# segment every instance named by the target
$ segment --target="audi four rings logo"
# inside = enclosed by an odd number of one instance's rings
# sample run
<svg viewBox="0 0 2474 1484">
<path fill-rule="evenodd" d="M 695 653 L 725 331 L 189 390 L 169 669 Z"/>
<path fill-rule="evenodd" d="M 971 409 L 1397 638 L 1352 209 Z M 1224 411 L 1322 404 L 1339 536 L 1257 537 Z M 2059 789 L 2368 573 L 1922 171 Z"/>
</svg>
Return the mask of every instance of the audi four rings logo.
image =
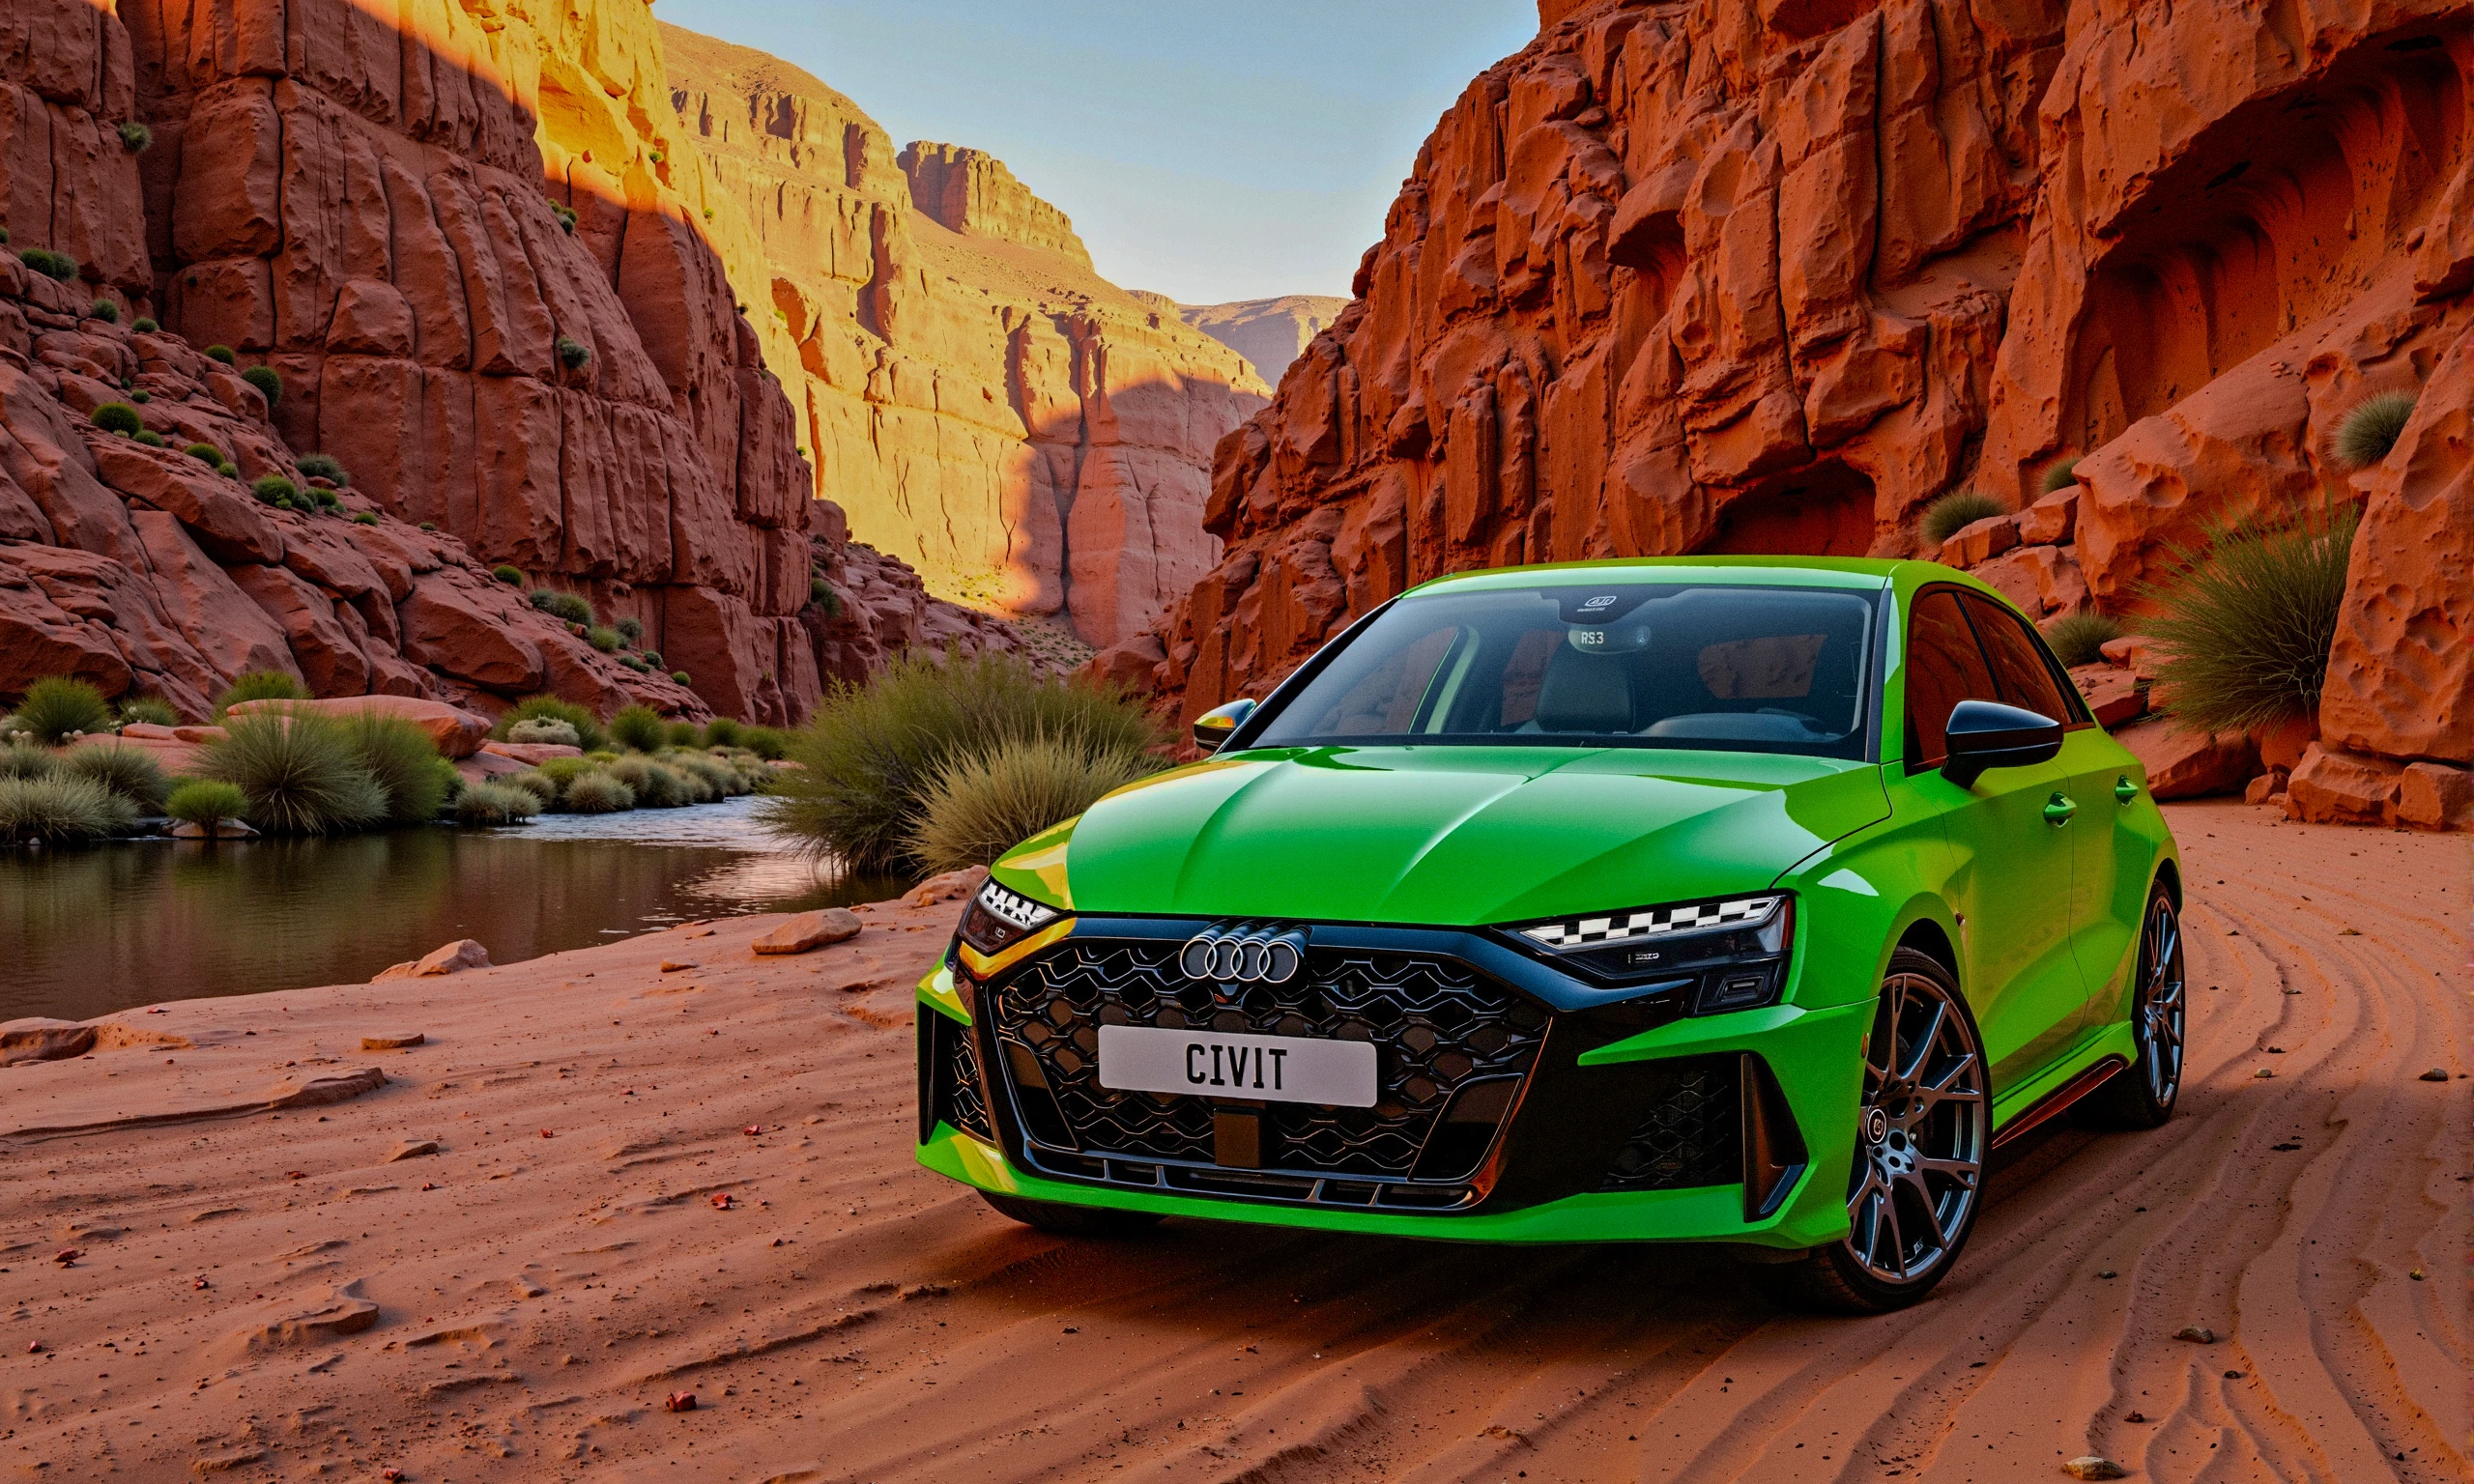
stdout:
<svg viewBox="0 0 2474 1484">
<path fill-rule="evenodd" d="M 1268 927 L 1257 928 L 1235 927 L 1211 928 L 1187 941 L 1178 957 L 1180 969 L 1191 979 L 1220 983 L 1280 984 L 1292 979 L 1303 965 L 1304 932 Z"/>
</svg>

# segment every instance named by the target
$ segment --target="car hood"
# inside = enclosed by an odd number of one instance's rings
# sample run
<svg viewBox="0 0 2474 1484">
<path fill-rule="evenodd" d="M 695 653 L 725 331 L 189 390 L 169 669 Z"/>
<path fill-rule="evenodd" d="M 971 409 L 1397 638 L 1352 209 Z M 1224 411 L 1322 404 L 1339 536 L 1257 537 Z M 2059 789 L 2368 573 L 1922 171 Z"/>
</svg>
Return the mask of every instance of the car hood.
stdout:
<svg viewBox="0 0 2474 1484">
<path fill-rule="evenodd" d="M 995 869 L 1000 881 L 1079 912 L 1287 919 L 1458 926 L 1510 922 L 1756 890 L 1818 848 L 1889 813 L 1877 765 L 1781 755 L 1611 749 L 1433 747 L 1266 749 L 1180 768 L 1110 794 L 1083 814 L 1012 851 Z"/>
</svg>

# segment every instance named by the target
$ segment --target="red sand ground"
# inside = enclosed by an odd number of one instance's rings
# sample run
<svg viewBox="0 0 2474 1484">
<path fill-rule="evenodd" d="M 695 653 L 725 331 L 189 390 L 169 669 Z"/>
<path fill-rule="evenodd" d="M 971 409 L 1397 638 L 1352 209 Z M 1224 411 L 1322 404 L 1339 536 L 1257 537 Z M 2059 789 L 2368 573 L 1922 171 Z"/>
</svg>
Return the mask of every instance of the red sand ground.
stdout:
<svg viewBox="0 0 2474 1484">
<path fill-rule="evenodd" d="M 1648 1249 L 1498 1250 L 1173 1222 L 1135 1243 L 1066 1242 L 1013 1225 L 911 1163 L 910 982 L 939 952 L 955 907 L 877 906 L 861 938 L 795 959 L 756 959 L 746 945 L 771 919 L 737 919 L 451 978 L 182 1003 L 118 1020 L 185 1041 L 0 1071 L 0 1463 L 22 1479 L 326 1478 L 497 1479 L 2057 1479 L 2062 1460 L 2099 1452 L 2157 1479 L 2462 1480 L 2468 1474 L 2468 1125 L 2465 1084 L 2419 1077 L 2467 1069 L 2465 839 L 2297 826 L 2233 804 L 2173 808 L 2192 872 L 2193 1066 L 2180 1116 L 2149 1135 L 2056 1131 L 2004 1170 L 1961 1270 L 1920 1310 L 1854 1322 L 1780 1313 L 1724 1262 Z M 369 1065 L 388 1085 L 333 1105 L 139 1125 Z M 362 1034 L 423 1031 L 417 1049 L 363 1054 Z M 100 1130 L 43 1137 L 4 1131 L 91 1123 Z M 415 1139 L 439 1152 L 388 1162 Z"/>
</svg>

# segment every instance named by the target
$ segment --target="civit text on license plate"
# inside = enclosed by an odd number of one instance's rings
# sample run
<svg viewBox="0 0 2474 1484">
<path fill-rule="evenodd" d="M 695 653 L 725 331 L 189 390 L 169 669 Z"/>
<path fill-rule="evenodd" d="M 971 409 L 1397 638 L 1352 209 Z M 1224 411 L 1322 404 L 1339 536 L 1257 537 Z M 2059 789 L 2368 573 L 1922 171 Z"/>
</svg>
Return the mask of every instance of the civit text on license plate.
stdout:
<svg viewBox="0 0 2474 1484">
<path fill-rule="evenodd" d="M 1376 1047 L 1367 1042 L 1104 1025 L 1099 1028 L 1099 1081 L 1110 1089 L 1363 1107 L 1377 1101 Z"/>
</svg>

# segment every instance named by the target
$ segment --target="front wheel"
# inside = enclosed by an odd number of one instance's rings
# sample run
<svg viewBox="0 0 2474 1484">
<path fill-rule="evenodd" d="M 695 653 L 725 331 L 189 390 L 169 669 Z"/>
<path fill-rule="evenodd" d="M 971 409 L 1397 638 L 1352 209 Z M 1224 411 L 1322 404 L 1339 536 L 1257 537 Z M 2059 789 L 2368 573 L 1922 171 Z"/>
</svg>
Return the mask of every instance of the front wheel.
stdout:
<svg viewBox="0 0 2474 1484">
<path fill-rule="evenodd" d="M 2136 1130 L 2160 1127 L 2172 1115 L 2183 1074 L 2187 1006 L 2183 946 L 2175 904 L 2163 880 L 2153 883 L 2143 921 L 2137 960 L 2131 1016 L 2136 1050 L 2134 1067 L 2109 1079 L 2082 1103 L 2086 1122 L 2100 1127 Z"/>
<path fill-rule="evenodd" d="M 1976 1219 L 1990 1140 L 1990 1089 L 1980 1033 L 1951 973 L 1928 956 L 1903 947 L 1892 954 L 1866 1045 L 1856 1151 L 1848 1185 L 1849 1236 L 1777 1270 L 1793 1298 L 1809 1306 L 1844 1313 L 1883 1313 L 1922 1299 L 1955 1264 Z"/>
<path fill-rule="evenodd" d="M 1159 1214 L 1059 1204 L 984 1191 L 978 1192 L 987 1204 L 1011 1219 L 1052 1234 L 1080 1238 L 1115 1239 L 1136 1236 L 1163 1219 Z"/>
</svg>

